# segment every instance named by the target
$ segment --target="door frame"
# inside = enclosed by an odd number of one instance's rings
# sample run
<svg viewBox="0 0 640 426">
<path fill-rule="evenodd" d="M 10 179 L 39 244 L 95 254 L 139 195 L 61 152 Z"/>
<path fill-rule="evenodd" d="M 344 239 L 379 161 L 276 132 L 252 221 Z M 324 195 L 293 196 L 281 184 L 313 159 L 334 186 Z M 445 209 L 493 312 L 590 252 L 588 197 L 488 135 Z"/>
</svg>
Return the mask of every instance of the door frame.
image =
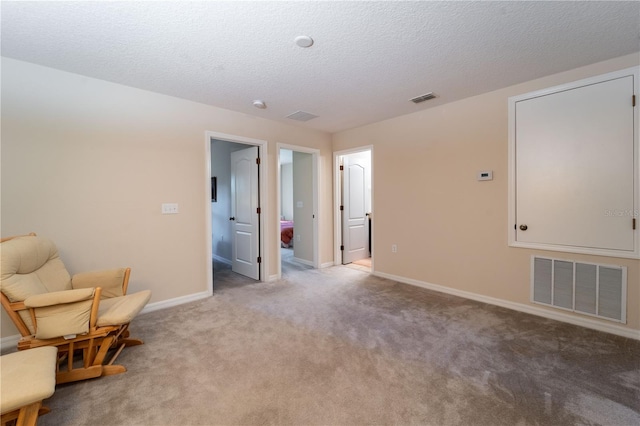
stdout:
<svg viewBox="0 0 640 426">
<path fill-rule="evenodd" d="M 337 151 L 333 151 L 333 161 L 334 177 L 333 181 L 334 193 L 334 265 L 342 265 L 342 254 L 340 248 L 342 241 L 342 222 L 340 209 L 342 192 L 341 189 L 340 163 L 340 158 L 345 155 L 353 154 L 361 152 L 370 151 L 371 159 L 371 209 L 375 219 L 375 205 L 374 190 L 375 186 L 374 179 L 374 145 L 367 145 L 365 146 Z M 372 249 L 371 256 L 371 272 L 375 272 L 374 265 L 374 258 L 375 220 L 371 220 L 371 245 Z"/>
<path fill-rule="evenodd" d="M 259 265 L 259 281 L 268 281 L 268 263 L 270 256 L 268 249 L 269 245 L 265 243 L 265 225 L 269 220 L 269 215 L 267 191 L 268 161 L 267 162 L 268 142 L 263 140 L 234 135 L 211 131 L 205 131 L 205 171 L 206 175 L 205 182 L 205 245 L 206 243 L 205 252 L 207 256 L 206 264 L 207 268 L 206 274 L 210 293 L 213 294 L 213 263 L 211 201 L 211 143 L 212 139 L 254 146 L 258 147 L 259 158 L 261 158 L 258 176 L 259 182 L 259 196 L 258 200 L 261 209 L 261 213 L 259 219 L 259 252 L 263 260 Z"/>
<path fill-rule="evenodd" d="M 282 149 L 311 154 L 312 156 L 312 188 L 313 209 L 315 217 L 313 223 L 313 237 L 314 241 L 313 248 L 313 268 L 319 269 L 319 233 L 318 229 L 319 219 L 319 202 L 318 198 L 319 190 L 319 172 L 318 161 L 321 150 L 300 146 L 281 143 L 277 143 L 277 147 L 276 151 L 277 157 L 277 177 L 276 182 L 277 218 L 277 222 L 276 226 L 278 238 L 276 239 L 277 243 L 276 255 L 277 259 L 277 279 L 280 279 L 282 275 L 282 265 L 279 234 L 280 232 L 280 218 L 282 214 L 281 207 L 281 175 L 280 152 Z"/>
</svg>

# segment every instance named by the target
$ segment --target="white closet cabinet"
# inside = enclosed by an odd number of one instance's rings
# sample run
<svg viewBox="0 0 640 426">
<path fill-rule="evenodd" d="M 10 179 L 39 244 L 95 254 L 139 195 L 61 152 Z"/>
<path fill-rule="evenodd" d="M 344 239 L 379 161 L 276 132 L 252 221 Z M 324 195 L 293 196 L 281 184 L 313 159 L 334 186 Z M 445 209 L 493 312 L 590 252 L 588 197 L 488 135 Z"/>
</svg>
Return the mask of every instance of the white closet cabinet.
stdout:
<svg viewBox="0 0 640 426">
<path fill-rule="evenodd" d="M 515 97 L 509 98 L 509 188 L 509 244 L 513 246 L 621 257 L 639 258 L 638 239 L 638 192 L 639 185 L 638 162 L 637 107 L 634 106 L 638 69 L 634 68 Z"/>
</svg>

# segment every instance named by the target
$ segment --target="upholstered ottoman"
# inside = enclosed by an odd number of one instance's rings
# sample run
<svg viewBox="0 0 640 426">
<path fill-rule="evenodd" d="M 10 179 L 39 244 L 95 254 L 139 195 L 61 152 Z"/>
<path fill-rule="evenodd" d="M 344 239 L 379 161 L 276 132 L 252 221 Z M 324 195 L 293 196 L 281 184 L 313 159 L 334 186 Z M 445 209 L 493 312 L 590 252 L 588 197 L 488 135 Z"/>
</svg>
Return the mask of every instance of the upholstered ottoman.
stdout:
<svg viewBox="0 0 640 426">
<path fill-rule="evenodd" d="M 17 426 L 26 425 L 36 425 L 42 401 L 52 395 L 55 391 L 56 375 L 57 348 L 48 346 L 8 354 L 0 357 L 0 407 L 2 424 L 17 418 Z"/>
</svg>

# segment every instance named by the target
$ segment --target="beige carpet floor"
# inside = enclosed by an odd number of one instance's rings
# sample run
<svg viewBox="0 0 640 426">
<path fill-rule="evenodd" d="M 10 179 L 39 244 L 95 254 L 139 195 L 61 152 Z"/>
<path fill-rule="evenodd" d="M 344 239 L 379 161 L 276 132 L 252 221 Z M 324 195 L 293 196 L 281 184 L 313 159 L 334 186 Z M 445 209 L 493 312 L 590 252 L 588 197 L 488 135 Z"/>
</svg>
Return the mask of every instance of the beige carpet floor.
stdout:
<svg viewBox="0 0 640 426">
<path fill-rule="evenodd" d="M 622 338 L 389 281 L 344 266 L 316 270 L 285 264 L 282 280 L 262 284 L 233 274 L 225 265 L 216 264 L 215 297 L 139 316 L 132 325 L 132 335 L 145 339 L 146 345 L 125 349 L 118 360 L 129 369 L 125 374 L 60 386 L 46 403 L 53 411 L 41 418 L 39 425 L 545 425 L 640 425 L 640 342 Z"/>
</svg>

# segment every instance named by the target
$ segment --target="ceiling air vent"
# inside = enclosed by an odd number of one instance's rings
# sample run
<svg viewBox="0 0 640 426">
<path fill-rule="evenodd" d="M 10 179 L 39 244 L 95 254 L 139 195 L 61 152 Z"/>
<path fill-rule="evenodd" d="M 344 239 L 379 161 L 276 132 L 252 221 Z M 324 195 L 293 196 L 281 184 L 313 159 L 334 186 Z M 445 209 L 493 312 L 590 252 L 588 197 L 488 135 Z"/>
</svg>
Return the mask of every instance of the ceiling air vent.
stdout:
<svg viewBox="0 0 640 426">
<path fill-rule="evenodd" d="M 293 120 L 305 122 L 318 117 L 319 116 L 303 111 L 297 111 L 285 117 Z"/>
<path fill-rule="evenodd" d="M 432 93 L 434 92 L 431 92 L 424 94 L 411 99 L 409 100 L 417 104 L 431 99 L 436 98 L 436 95 Z"/>
</svg>

